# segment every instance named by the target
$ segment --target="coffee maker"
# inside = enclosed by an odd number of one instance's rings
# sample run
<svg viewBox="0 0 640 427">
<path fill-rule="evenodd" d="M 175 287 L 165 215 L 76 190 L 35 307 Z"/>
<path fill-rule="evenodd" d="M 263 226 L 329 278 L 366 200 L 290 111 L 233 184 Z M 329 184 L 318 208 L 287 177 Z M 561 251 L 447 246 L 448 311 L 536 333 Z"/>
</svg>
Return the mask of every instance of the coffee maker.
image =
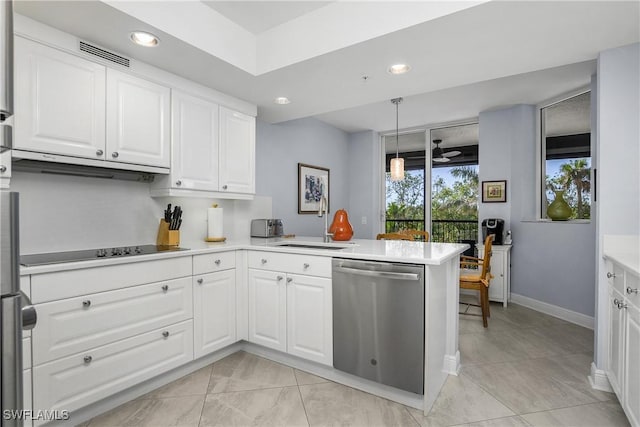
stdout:
<svg viewBox="0 0 640 427">
<path fill-rule="evenodd" d="M 495 236 L 493 243 L 495 245 L 502 245 L 504 240 L 504 220 L 499 218 L 488 218 L 483 220 L 481 224 L 482 228 L 483 241 L 486 239 L 487 235 L 493 234 Z"/>
</svg>

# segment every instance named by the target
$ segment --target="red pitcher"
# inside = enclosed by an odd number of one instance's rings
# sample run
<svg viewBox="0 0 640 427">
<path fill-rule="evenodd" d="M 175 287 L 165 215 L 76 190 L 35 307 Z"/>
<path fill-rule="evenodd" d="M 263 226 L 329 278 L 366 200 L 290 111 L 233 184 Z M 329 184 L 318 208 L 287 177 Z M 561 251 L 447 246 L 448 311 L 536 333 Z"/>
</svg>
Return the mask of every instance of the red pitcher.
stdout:
<svg viewBox="0 0 640 427">
<path fill-rule="evenodd" d="M 349 222 L 347 212 L 343 209 L 338 209 L 335 214 L 333 221 L 329 229 L 329 233 L 333 233 L 333 240 L 340 241 L 347 241 L 351 239 L 353 235 L 353 228 Z"/>
</svg>

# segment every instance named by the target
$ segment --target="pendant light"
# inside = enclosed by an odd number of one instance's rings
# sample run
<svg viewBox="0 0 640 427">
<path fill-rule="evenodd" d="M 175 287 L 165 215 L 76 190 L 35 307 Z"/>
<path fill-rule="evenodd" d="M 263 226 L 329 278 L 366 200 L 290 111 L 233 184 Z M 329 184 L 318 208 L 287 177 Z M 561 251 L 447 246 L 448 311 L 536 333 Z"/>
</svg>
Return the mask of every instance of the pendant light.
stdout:
<svg viewBox="0 0 640 427">
<path fill-rule="evenodd" d="M 399 147 L 398 114 L 398 105 L 404 100 L 401 97 L 390 100 L 396 107 L 396 158 L 392 158 L 390 163 L 391 181 L 400 181 L 404 179 L 404 159 L 399 157 Z"/>
</svg>

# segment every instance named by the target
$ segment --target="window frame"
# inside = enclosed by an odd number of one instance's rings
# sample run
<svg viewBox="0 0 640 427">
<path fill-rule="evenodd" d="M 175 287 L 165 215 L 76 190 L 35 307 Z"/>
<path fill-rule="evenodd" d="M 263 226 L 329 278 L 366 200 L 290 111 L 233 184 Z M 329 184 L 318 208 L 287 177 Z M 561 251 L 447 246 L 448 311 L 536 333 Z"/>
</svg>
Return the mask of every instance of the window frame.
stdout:
<svg viewBox="0 0 640 427">
<path fill-rule="evenodd" d="M 546 205 L 546 144 L 543 138 L 544 117 L 542 113 L 543 109 L 561 102 L 588 92 L 593 92 L 591 85 L 585 85 L 546 100 L 536 105 L 536 139 L 538 148 L 536 151 L 536 180 L 537 184 L 536 209 L 536 217 L 538 221 L 549 222 L 552 220 L 543 215 L 541 207 Z M 591 171 L 591 181 L 593 182 L 594 158 L 593 142 L 590 147 Z M 590 222 L 590 219 L 571 219 L 567 222 Z M 593 184 L 590 190 L 591 199 L 593 202 L 594 188 Z M 593 135 L 593 123 L 590 123 L 590 131 Z M 592 110 L 592 102 L 589 109 Z M 593 100 L 593 95 L 590 99 Z"/>
</svg>

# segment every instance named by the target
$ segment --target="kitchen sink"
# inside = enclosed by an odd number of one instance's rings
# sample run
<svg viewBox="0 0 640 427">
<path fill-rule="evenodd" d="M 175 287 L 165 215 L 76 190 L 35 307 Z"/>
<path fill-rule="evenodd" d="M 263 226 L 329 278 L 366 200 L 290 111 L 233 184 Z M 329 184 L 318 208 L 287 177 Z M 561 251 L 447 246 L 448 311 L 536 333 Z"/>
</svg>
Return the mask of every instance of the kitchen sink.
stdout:
<svg viewBox="0 0 640 427">
<path fill-rule="evenodd" d="M 309 249 L 317 249 L 338 250 L 348 248 L 353 246 L 353 243 L 349 244 L 343 244 L 321 243 L 304 243 L 285 243 L 276 245 L 274 246 L 281 247 L 287 247 Z"/>
</svg>

